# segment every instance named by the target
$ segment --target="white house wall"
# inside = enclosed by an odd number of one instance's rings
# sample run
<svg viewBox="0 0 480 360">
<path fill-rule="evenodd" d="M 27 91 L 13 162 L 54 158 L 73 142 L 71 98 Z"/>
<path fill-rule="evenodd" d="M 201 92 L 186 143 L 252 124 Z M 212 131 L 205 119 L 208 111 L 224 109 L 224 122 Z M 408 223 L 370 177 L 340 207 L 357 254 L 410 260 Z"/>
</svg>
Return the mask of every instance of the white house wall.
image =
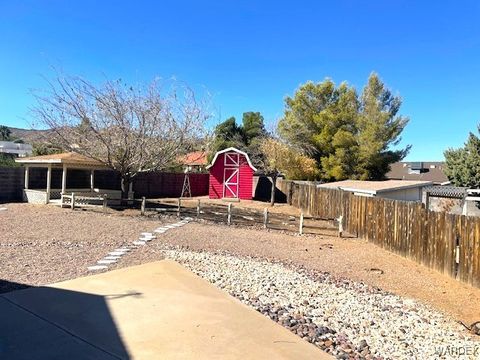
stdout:
<svg viewBox="0 0 480 360">
<path fill-rule="evenodd" d="M 421 201 L 422 199 L 422 187 L 417 187 L 415 188 L 403 189 L 387 191 L 377 194 L 377 197 L 396 200 L 409 201 Z"/>
</svg>

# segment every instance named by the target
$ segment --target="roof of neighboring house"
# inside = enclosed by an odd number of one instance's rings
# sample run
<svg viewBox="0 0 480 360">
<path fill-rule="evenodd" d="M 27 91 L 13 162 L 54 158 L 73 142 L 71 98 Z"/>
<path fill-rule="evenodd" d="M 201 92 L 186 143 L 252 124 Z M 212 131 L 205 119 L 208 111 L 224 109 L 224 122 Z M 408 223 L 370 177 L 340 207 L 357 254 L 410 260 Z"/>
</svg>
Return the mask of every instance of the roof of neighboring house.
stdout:
<svg viewBox="0 0 480 360">
<path fill-rule="evenodd" d="M 434 197 L 451 198 L 462 199 L 466 196 L 469 189 L 466 187 L 459 187 L 447 185 L 442 186 L 430 186 L 425 188 L 424 191 L 428 193 L 429 195 Z"/>
<path fill-rule="evenodd" d="M 38 156 L 21 158 L 14 160 L 19 163 L 30 164 L 34 165 L 35 164 L 39 165 L 44 164 L 61 164 L 83 166 L 106 167 L 102 162 L 96 160 L 80 154 L 72 152 L 67 152 L 69 153 L 64 153 Z"/>
<path fill-rule="evenodd" d="M 418 181 L 396 180 L 373 181 L 349 180 L 341 181 L 316 185 L 320 188 L 339 189 L 347 191 L 374 194 L 396 190 L 401 190 L 411 188 L 422 187 L 432 185 L 432 182 L 428 181 Z"/>
<path fill-rule="evenodd" d="M 208 164 L 207 155 L 208 154 L 204 151 L 195 151 L 197 152 L 192 152 L 187 154 L 179 159 L 179 161 L 182 165 L 195 166 L 204 166 Z"/>
<path fill-rule="evenodd" d="M 231 152 L 235 152 L 245 156 L 246 160 L 247 160 L 248 164 L 253 171 L 257 171 L 257 170 L 253 165 L 247 153 L 238 149 L 233 147 L 229 147 L 229 148 L 219 151 L 216 153 L 211 163 L 206 167 L 207 169 L 211 168 L 216 161 L 219 155 L 224 153 Z"/>
<path fill-rule="evenodd" d="M 16 154 L 20 156 L 24 156 L 29 155 L 32 153 L 32 145 L 23 143 L 18 143 L 10 141 L 0 141 L 0 153 L 3 153 Z"/>
<path fill-rule="evenodd" d="M 387 179 L 404 180 L 418 180 L 431 181 L 437 184 L 441 184 L 446 183 L 449 181 L 443 170 L 444 170 L 445 164 L 444 162 L 398 162 L 391 165 L 391 169 L 386 175 Z M 412 171 L 412 164 L 421 164 L 421 170 L 416 172 Z"/>
</svg>

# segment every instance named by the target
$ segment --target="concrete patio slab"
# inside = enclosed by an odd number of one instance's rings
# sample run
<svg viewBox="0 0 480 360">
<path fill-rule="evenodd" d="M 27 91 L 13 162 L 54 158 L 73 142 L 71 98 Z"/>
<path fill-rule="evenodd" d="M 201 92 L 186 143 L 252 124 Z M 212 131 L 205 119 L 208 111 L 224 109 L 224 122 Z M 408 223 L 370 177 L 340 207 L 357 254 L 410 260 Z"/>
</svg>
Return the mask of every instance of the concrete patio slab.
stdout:
<svg viewBox="0 0 480 360">
<path fill-rule="evenodd" d="M 144 359 L 332 359 L 327 354 L 207 282 L 173 261 L 165 260 L 62 282 L 46 287 L 33 288 L 0 295 L 0 358 L 31 359 Z"/>
<path fill-rule="evenodd" d="M 36 315 L 22 309 L 13 303 L 4 298 L 0 297 L 0 359 L 30 360 L 33 359 L 101 359 L 117 359 L 119 358 L 89 344 L 44 320 Z"/>
</svg>

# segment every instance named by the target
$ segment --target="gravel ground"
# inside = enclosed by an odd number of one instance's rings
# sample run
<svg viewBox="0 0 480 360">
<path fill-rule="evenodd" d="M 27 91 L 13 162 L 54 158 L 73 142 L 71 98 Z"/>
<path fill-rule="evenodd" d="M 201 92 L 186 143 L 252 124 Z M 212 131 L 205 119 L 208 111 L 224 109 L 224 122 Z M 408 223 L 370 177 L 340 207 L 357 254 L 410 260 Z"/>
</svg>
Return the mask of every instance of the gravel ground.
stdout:
<svg viewBox="0 0 480 360">
<path fill-rule="evenodd" d="M 193 222 L 187 226 L 188 231 L 176 230 L 162 235 L 162 241 L 170 246 L 178 246 L 197 251 L 221 252 L 225 251 L 244 257 L 253 256 L 263 259 L 277 261 L 329 273 L 338 278 L 345 278 L 359 282 L 364 282 L 373 287 L 377 287 L 402 296 L 416 299 L 441 310 L 458 320 L 463 320 L 467 325 L 480 320 L 480 290 L 447 277 L 407 259 L 384 250 L 361 239 L 342 239 L 332 236 L 295 236 L 277 232 L 197 223 Z"/>
<path fill-rule="evenodd" d="M 205 224 L 191 223 L 180 229 L 171 229 L 147 245 L 131 251 L 108 270 L 138 264 L 170 257 L 184 264 L 195 272 L 281 324 L 339 358 L 390 358 L 395 359 L 458 358 L 447 352 L 467 351 L 468 355 L 462 358 L 480 358 L 480 345 L 477 337 L 471 339 L 470 334 L 452 319 L 465 319 L 469 323 L 480 319 L 480 290 L 462 284 L 361 240 L 349 240 L 328 236 L 291 236 L 279 232 Z M 178 218 L 139 217 L 129 212 L 97 213 L 23 204 L 6 204 L 7 210 L 0 213 L 0 293 L 27 285 L 41 285 L 87 275 L 87 266 L 93 265 L 115 248 L 131 244 L 142 232 L 151 231 L 162 224 L 176 222 Z M 447 353 L 434 355 L 436 350 Z M 427 304 L 433 304 L 440 312 Z"/>
<path fill-rule="evenodd" d="M 434 310 L 415 301 L 407 299 L 373 288 L 361 283 L 345 280 L 339 280 L 325 273 L 285 266 L 281 264 L 229 255 L 194 252 L 181 249 L 165 250 L 166 257 L 176 260 L 197 274 L 296 333 L 339 359 L 417 359 L 458 358 L 458 356 L 450 356 L 448 349 L 470 349 L 471 354 L 460 358 L 476 359 L 480 353 L 480 340 L 467 335 L 462 327 L 451 319 Z"/>
<path fill-rule="evenodd" d="M 137 217 L 124 216 L 120 213 L 112 213 L 106 214 L 89 211 L 73 211 L 52 206 L 38 206 L 26 204 L 6 204 L 7 210 L 0 212 L 0 293 L 31 285 L 42 285 L 88 275 L 87 266 L 93 265 L 108 253 L 116 248 L 127 245 L 138 238 L 141 232 L 152 230 L 162 224 L 162 220 Z M 123 267 L 139 263 L 139 258 L 143 258 L 142 262 L 147 262 L 150 256 L 155 256 L 156 260 L 161 259 L 161 254 L 155 254 L 153 250 L 139 249 L 133 254 L 124 258 L 116 267 Z M 149 254 L 142 257 L 142 253 Z"/>
</svg>

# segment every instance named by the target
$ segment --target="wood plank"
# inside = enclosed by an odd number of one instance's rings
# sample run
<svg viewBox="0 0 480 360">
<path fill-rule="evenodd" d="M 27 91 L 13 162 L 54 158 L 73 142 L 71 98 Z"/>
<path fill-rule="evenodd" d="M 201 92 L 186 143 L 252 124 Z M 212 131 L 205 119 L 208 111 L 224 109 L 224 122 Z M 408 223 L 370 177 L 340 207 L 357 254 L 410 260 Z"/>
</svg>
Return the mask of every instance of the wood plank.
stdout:
<svg viewBox="0 0 480 360">
<path fill-rule="evenodd" d="M 281 189 L 289 193 L 289 200 L 292 205 L 304 210 L 309 215 L 326 218 L 336 218 L 343 214 L 345 228 L 348 232 L 384 248 L 389 251 L 399 254 L 452 277 L 456 277 L 462 281 L 480 287 L 480 219 L 468 218 L 462 216 L 430 211 L 417 203 L 397 201 L 385 199 L 361 197 L 335 189 L 321 189 L 312 184 L 282 183 Z M 455 254 L 457 238 L 460 246 L 460 261 L 457 277 L 455 272 L 456 265 Z"/>
</svg>

